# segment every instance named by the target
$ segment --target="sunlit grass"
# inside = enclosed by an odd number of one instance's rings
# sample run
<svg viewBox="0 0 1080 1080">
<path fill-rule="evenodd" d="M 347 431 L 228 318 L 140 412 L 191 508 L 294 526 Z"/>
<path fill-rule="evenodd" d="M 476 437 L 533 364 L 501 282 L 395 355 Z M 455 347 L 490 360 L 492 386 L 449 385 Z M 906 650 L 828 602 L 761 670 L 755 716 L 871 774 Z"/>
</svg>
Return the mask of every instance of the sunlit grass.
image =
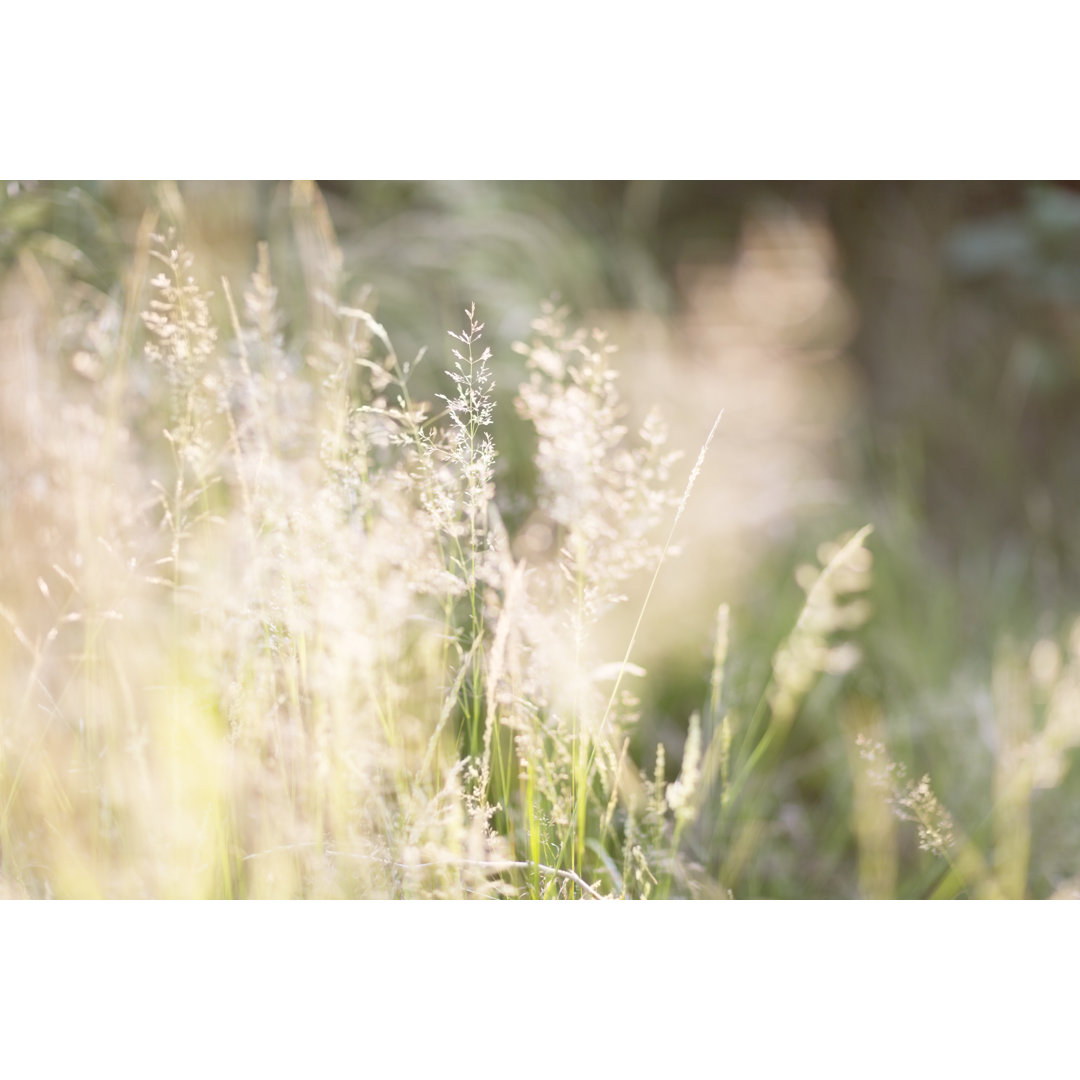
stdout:
<svg viewBox="0 0 1080 1080">
<path fill-rule="evenodd" d="M 423 354 L 399 357 L 393 329 L 344 284 L 342 253 L 317 188 L 298 183 L 291 195 L 303 319 L 286 319 L 268 247 L 259 247 L 249 280 L 232 283 L 196 261 L 179 234 L 143 219 L 124 286 L 109 293 L 29 276 L 28 312 L 2 339 L 5 498 L 0 517 L 9 556 L 0 579 L 0 890 L 8 897 L 664 898 L 757 895 L 772 852 L 801 718 L 817 688 L 836 690 L 859 666 L 873 572 L 869 525 L 824 544 L 795 575 L 805 600 L 783 637 L 730 677 L 744 644 L 722 596 L 707 599 L 718 614 L 701 701 L 683 717 L 678 761 L 662 741 L 642 752 L 640 634 L 656 613 L 699 475 L 708 468 L 718 424 L 699 433 L 701 452 L 690 467 L 670 448 L 665 417 L 653 409 L 631 430 L 613 344 L 605 334 L 572 326 L 568 309 L 544 303 L 522 343 L 512 416 L 532 445 L 533 486 L 517 491 L 501 472 L 495 370 L 482 299 Z M 844 786 L 834 834 L 812 838 L 824 854 L 851 849 L 858 895 L 895 895 L 904 845 L 913 837 L 925 867 L 923 895 L 1026 896 L 1036 792 L 1061 784 L 1080 736 L 1076 633 L 1065 649 L 1048 637 L 1029 649 L 1002 646 L 993 666 L 994 767 L 986 820 L 962 829 L 929 776 L 909 779 L 879 705 L 851 692 L 824 714 L 835 727 L 823 737 Z M 621 605 L 633 607 L 615 652 L 605 618 Z"/>
</svg>

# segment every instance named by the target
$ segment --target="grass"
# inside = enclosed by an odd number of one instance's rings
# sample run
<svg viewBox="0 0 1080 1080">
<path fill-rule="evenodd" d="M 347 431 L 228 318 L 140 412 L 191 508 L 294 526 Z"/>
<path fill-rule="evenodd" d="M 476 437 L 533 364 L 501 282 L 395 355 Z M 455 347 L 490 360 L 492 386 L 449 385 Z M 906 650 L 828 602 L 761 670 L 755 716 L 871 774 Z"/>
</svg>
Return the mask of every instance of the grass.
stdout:
<svg viewBox="0 0 1080 1080">
<path fill-rule="evenodd" d="M 302 291 L 284 316 L 268 247 L 259 247 L 250 279 L 240 286 L 196 263 L 180 236 L 143 219 L 123 290 L 48 284 L 33 259 L 24 263 L 31 316 L 7 323 L 2 409 L 8 498 L 0 509 L 7 561 L 0 579 L 2 734 L 0 741 L 0 892 L 13 897 L 645 898 L 754 896 L 820 871 L 801 855 L 796 874 L 775 869 L 798 826 L 823 826 L 803 843 L 850 860 L 856 895 L 1026 896 L 1038 791 L 1061 786 L 1080 735 L 1078 638 L 1001 645 L 990 676 L 994 739 L 988 813 L 964 829 L 920 770 L 913 781 L 899 759 L 915 760 L 862 675 L 860 643 L 874 596 L 895 582 L 874 580 L 869 528 L 845 529 L 796 572 L 803 604 L 781 635 L 742 660 L 739 622 L 720 600 L 701 700 L 682 719 L 680 745 L 643 748 L 642 697 L 649 685 L 636 651 L 675 554 L 681 524 L 718 428 L 703 432 L 700 456 L 685 472 L 656 410 L 631 431 L 608 337 L 571 326 L 567 309 L 545 304 L 520 344 L 512 415 L 496 395 L 495 361 L 479 305 L 469 306 L 447 344 L 404 358 L 365 297 L 349 292 L 331 219 L 315 186 L 294 184 L 290 201 Z M 517 425 L 532 450 L 530 482 L 507 488 L 497 436 Z M 641 595 L 613 655 L 606 621 L 634 589 Z M 824 791 L 825 811 L 798 817 Z"/>
</svg>

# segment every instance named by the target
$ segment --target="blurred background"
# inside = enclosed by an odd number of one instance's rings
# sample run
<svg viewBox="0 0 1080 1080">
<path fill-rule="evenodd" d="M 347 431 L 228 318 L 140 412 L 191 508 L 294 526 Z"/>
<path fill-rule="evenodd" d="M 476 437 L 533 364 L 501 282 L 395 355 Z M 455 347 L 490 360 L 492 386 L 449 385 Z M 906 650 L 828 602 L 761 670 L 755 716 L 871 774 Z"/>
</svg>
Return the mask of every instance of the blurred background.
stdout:
<svg viewBox="0 0 1080 1080">
<path fill-rule="evenodd" d="M 323 182 L 319 184 L 336 231 L 350 293 L 384 323 L 402 357 L 427 347 L 436 361 L 417 371 L 424 394 L 440 393 L 448 333 L 472 300 L 486 325 L 502 408 L 496 420 L 501 508 L 512 527 L 526 520 L 531 454 L 511 405 L 524 370 L 513 349 L 547 298 L 568 305 L 576 322 L 605 329 L 615 345 L 632 422 L 658 404 L 689 469 L 718 410 L 724 417 L 678 537 L 683 552 L 663 571 L 635 660 L 644 666 L 638 760 L 660 739 L 677 762 L 691 713 L 707 698 L 716 608 L 726 600 L 732 608 L 731 695 L 751 712 L 803 599 L 794 570 L 837 535 L 872 523 L 873 617 L 856 636 L 865 657 L 854 673 L 824 677 L 809 697 L 772 774 L 760 815 L 765 836 L 742 893 L 754 896 L 927 895 L 942 869 L 901 829 L 897 861 L 869 878 L 851 827 L 855 790 L 850 730 L 877 727 L 914 777 L 929 773 L 939 796 L 974 843 L 990 846 L 995 769 L 1001 750 L 1001 670 L 1020 670 L 1035 707 L 1049 666 L 1062 664 L 1079 607 L 1080 467 L 1080 187 L 1073 183 L 419 182 Z M 0 332 L 9 344 L 33 329 L 29 312 L 48 313 L 54 380 L 94 380 L 85 343 L 64 336 L 65 313 L 96 292 L 121 298 L 138 287 L 131 264 L 137 231 L 148 209 L 182 229 L 208 287 L 226 275 L 238 292 L 266 239 L 287 319 L 303 320 L 301 275 L 287 183 L 9 182 L 0 191 Z M 1068 891 L 1080 869 L 1077 779 L 1067 774 L 1056 789 L 1034 795 L 1027 889 L 1035 897 Z M 15 439 L 33 443 L 33 423 L 8 399 L 0 414 L 0 499 L 31 498 L 27 470 L 58 467 L 9 451 Z M 20 535 L 8 531 L 0 587 L 8 604 L 22 587 Z M 620 658 L 644 583 L 608 627 L 611 659 Z"/>
</svg>

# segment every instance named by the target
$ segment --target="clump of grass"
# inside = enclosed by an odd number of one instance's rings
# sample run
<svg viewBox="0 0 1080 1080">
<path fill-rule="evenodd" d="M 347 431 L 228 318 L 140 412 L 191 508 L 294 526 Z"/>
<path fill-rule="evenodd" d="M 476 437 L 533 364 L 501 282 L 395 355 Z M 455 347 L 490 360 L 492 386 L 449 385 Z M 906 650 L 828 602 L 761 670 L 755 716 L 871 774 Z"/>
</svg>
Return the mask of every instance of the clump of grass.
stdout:
<svg viewBox="0 0 1080 1080">
<path fill-rule="evenodd" d="M 631 430 L 607 338 L 570 325 L 568 310 L 545 304 L 518 352 L 525 362 L 515 413 L 535 436 L 536 497 L 512 535 L 500 484 L 492 353 L 476 306 L 466 309 L 444 362 L 402 358 L 364 293 L 348 294 L 332 229 L 315 188 L 297 185 L 293 204 L 296 239 L 307 297 L 307 316 L 291 325 L 282 314 L 270 249 L 260 247 L 249 282 L 206 289 L 181 238 L 144 224 L 135 264 L 157 264 L 123 299 L 84 296 L 64 318 L 79 329 L 68 356 L 49 355 L 46 334 L 26 348 L 24 370 L 39 374 L 29 395 L 39 427 L 14 447 L 27 461 L 19 492 L 44 477 L 55 519 L 30 517 L 19 542 L 31 591 L 5 579 L 0 615 L 16 651 L 0 660 L 0 678 L 9 702 L 0 749 L 0 871 L 7 894 L 72 896 L 641 897 L 740 895 L 758 857 L 778 758 L 815 683 L 853 668 L 871 564 L 865 528 L 819 550 L 818 565 L 798 572 L 806 603 L 754 698 L 725 676 L 733 623 L 726 605 L 718 613 L 708 697 L 691 717 L 678 766 L 663 743 L 639 761 L 636 642 L 717 426 L 681 485 L 663 421 L 653 412 Z M 1050 705 L 1044 734 L 1028 758 L 1029 787 L 1001 775 L 1014 804 L 1061 766 L 1074 735 L 1063 707 Z M 893 804 L 925 827 L 935 853 L 954 849 L 940 805 L 893 770 Z M 636 578 L 650 582 L 625 643 L 614 657 L 602 651 L 599 627 Z M 1069 677 L 1055 673 L 1046 701 L 1066 700 Z M 1023 846 L 1015 843 L 1002 878 L 1018 873 Z M 424 397 L 415 389 L 419 370 L 440 388 Z M 76 441 L 82 466 L 60 464 Z"/>
<path fill-rule="evenodd" d="M 341 302 L 340 259 L 312 188 L 296 191 L 297 229 L 311 306 L 303 334 L 291 338 L 279 312 L 268 250 L 262 248 L 240 309 L 222 280 L 228 330 L 217 324 L 191 255 L 176 234 L 146 235 L 145 257 L 158 262 L 141 315 L 147 334 L 143 355 L 82 356 L 81 368 L 105 373 L 84 397 L 94 439 L 136 443 L 127 462 L 139 509 L 113 521 L 109 539 L 90 523 L 72 533 L 72 565 L 88 565 L 87 548 L 105 547 L 127 572 L 106 578 L 110 623 L 86 602 L 90 585 L 56 564 L 69 597 L 43 635 L 24 630 L 28 599 L 2 613 L 28 660 L 3 674 L 22 702 L 8 722 L 0 771 L 5 885 L 30 895 L 409 896 L 631 894 L 615 866 L 628 859 L 637 881 L 650 878 L 630 823 L 617 838 L 613 822 L 631 766 L 621 732 L 634 718 L 591 646 L 589 628 L 618 597 L 617 586 L 660 554 L 651 533 L 671 502 L 663 430 L 651 417 L 637 446 L 627 444 L 607 346 L 580 332 L 567 333 L 549 309 L 535 327 L 560 367 L 538 363 L 540 345 L 529 346 L 533 375 L 520 394 L 520 411 L 540 435 L 541 492 L 536 511 L 557 535 L 557 557 L 532 563 L 515 558 L 496 501 L 491 356 L 474 306 L 454 338 L 441 413 L 413 397 L 409 380 L 419 362 L 399 361 L 388 332 L 364 306 Z M 73 497 L 90 504 L 104 476 L 72 477 Z M 93 625 L 80 641 L 61 637 L 68 624 Z M 33 718 L 48 710 L 47 740 L 35 735 Z M 42 828 L 63 842 L 43 845 Z M 39 597 L 55 602 L 43 577 Z"/>
<path fill-rule="evenodd" d="M 869 616 L 869 608 L 860 595 L 868 586 L 872 558 L 864 545 L 871 528 L 865 527 L 847 538 L 818 547 L 819 567 L 801 566 L 796 576 L 807 597 L 792 630 L 773 655 L 771 675 L 748 722 L 742 722 L 724 687 L 732 627 L 729 607 L 721 605 L 717 614 L 712 666 L 704 724 L 696 713 L 691 719 L 679 777 L 672 785 L 663 786 L 663 750 L 659 746 L 652 790 L 661 794 L 655 805 L 651 838 L 654 851 L 667 850 L 662 858 L 669 868 L 662 893 L 676 885 L 692 893 L 731 895 L 737 889 L 756 858 L 768 814 L 772 771 L 807 694 L 821 674 L 843 674 L 859 661 L 858 649 L 847 636 Z M 664 810 L 669 808 L 673 818 L 666 824 Z M 678 857 L 685 838 L 686 859 Z"/>
</svg>

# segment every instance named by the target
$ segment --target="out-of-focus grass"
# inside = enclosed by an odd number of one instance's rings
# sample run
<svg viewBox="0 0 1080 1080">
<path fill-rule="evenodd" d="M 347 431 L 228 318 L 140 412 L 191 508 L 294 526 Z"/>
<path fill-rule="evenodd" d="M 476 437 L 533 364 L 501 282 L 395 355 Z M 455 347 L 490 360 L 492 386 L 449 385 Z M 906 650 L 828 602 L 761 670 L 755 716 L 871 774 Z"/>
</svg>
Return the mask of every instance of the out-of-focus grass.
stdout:
<svg viewBox="0 0 1080 1080">
<path fill-rule="evenodd" d="M 629 188 L 620 204 L 602 185 L 11 185 L 0 201 L 0 257 L 4 270 L 2 886 L 9 895 L 1051 895 L 1076 876 L 1079 842 L 1069 764 L 1078 742 L 1067 491 L 1072 458 L 1062 405 L 1075 382 L 1067 363 L 1071 329 L 1061 321 L 1072 265 L 1070 198 L 1036 191 L 980 231 L 958 223 L 941 251 L 895 239 L 905 253 L 898 286 L 849 275 L 871 257 L 846 243 L 851 224 L 774 205 L 742 219 L 724 243 L 729 261 L 684 265 L 677 280 L 655 258 L 662 188 Z M 657 403 L 675 426 L 671 443 L 693 459 L 718 407 L 725 417 L 681 522 L 679 559 L 664 560 L 630 659 L 647 669 L 602 677 L 560 699 L 588 658 L 621 659 L 649 583 L 647 547 L 615 494 L 645 459 L 626 460 L 584 498 L 592 482 L 570 453 L 582 424 L 560 427 L 579 405 L 556 389 L 584 338 L 566 351 L 530 345 L 534 377 L 552 380 L 518 396 L 524 373 L 512 339 L 528 338 L 539 298 L 558 291 L 604 324 L 621 347 L 620 396 L 638 427 Z M 432 348 L 407 379 L 412 402 L 454 400 L 444 331 L 460 326 L 460 310 L 475 296 L 490 344 L 492 424 L 467 423 L 465 442 L 453 443 L 453 415 L 410 429 L 397 378 L 422 344 Z M 146 288 L 154 266 L 148 212 L 179 227 L 210 290 L 204 352 L 213 367 L 189 378 L 182 371 L 200 332 L 190 310 L 147 337 L 139 313 L 163 293 Z M 801 637 L 796 625 L 817 571 L 837 553 L 820 545 L 873 522 L 871 612 L 844 614 L 844 595 L 829 598 Z M 617 725 L 597 733 L 589 698 L 614 676 Z M 576 581 L 578 599 L 546 625 L 535 600 Z M 729 600 L 728 648 L 714 653 L 716 606 Z M 256 240 L 270 237 L 269 260 L 250 280 Z M 954 347 L 968 368 L 925 361 Z M 876 236 L 894 219 L 869 199 Z M 597 432 L 613 430 L 623 414 L 596 412 Z M 917 191 L 895 220 L 936 201 Z M 483 465 L 484 430 L 494 434 L 497 458 Z M 853 367 L 848 351 L 872 349 L 869 367 Z M 386 537 L 414 538 L 395 561 Z M 608 606 L 606 590 L 627 591 L 630 602 Z M 434 494 L 455 482 L 457 504 Z M 989 331 L 1013 335 L 1002 353 Z"/>
</svg>

